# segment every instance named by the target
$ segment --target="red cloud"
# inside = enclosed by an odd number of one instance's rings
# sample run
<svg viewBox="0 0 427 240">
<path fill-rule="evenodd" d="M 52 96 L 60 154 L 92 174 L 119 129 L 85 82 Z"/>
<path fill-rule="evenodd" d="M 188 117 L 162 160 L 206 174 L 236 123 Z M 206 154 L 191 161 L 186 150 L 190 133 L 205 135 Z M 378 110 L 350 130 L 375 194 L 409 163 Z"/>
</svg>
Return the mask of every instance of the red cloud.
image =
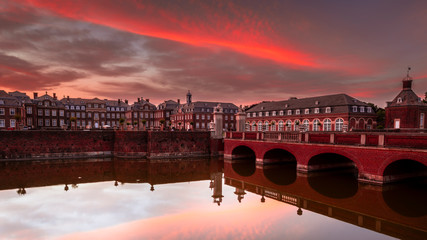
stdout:
<svg viewBox="0 0 427 240">
<path fill-rule="evenodd" d="M 39 8 L 47 9 L 59 15 L 110 27 L 137 34 L 176 41 L 197 46 L 212 47 L 225 47 L 244 54 L 274 61 L 296 68 L 305 67 L 316 68 L 320 67 L 309 54 L 293 49 L 283 37 L 275 36 L 270 24 L 249 10 L 228 2 L 219 2 L 213 4 L 202 1 L 187 4 L 171 1 L 161 2 L 130 2 L 126 3 L 114 1 L 55 1 L 27 0 L 31 4 Z M 273 43 L 270 39 L 279 39 L 280 44 Z"/>
</svg>

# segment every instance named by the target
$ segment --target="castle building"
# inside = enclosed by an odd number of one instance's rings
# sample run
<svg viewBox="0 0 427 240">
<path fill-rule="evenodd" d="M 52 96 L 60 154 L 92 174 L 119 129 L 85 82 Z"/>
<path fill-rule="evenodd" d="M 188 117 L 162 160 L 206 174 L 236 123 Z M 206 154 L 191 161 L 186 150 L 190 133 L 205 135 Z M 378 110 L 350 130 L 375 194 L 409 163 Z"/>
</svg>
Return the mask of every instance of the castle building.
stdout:
<svg viewBox="0 0 427 240">
<path fill-rule="evenodd" d="M 0 130 L 9 129 L 16 129 L 19 125 L 22 119 L 22 116 L 24 116 L 23 109 L 23 105 L 22 101 L 18 98 L 10 94 L 9 94 L 3 90 L 0 90 Z"/>
<path fill-rule="evenodd" d="M 235 115 L 238 111 L 238 107 L 231 103 L 198 101 L 194 102 L 192 100 L 192 95 L 189 90 L 186 96 L 186 103 L 182 104 L 178 103 L 177 107 L 173 110 L 171 118 L 171 127 L 177 129 L 204 131 L 209 130 L 209 123 L 213 121 L 213 117 L 214 107 L 217 107 L 219 104 L 223 109 L 224 117 L 223 128 L 230 131 L 235 129 L 236 124 Z"/>
<path fill-rule="evenodd" d="M 32 100 L 32 104 L 27 104 L 26 107 L 27 112 L 26 113 L 27 125 L 29 119 L 32 118 L 33 124 L 37 129 L 59 129 L 65 124 L 66 116 L 65 111 L 65 107 L 63 103 L 57 99 L 56 93 L 53 93 L 53 96 L 48 95 L 46 91 L 46 94 L 39 97 L 37 93 L 34 93 L 34 99 Z M 29 114 L 29 107 L 32 107 L 35 111 Z"/>
<path fill-rule="evenodd" d="M 420 97 L 415 94 L 412 89 L 412 83 L 413 79 L 409 75 L 409 69 L 408 74 L 402 81 L 403 85 L 403 89 L 401 91 L 391 102 L 387 102 L 387 107 L 385 108 L 386 114 L 386 122 L 385 127 L 389 129 L 414 129 L 424 129 L 426 125 L 427 107 L 427 103 L 423 102 Z"/>
<path fill-rule="evenodd" d="M 154 104 L 150 103 L 149 99 L 138 98 L 137 102 L 136 102 L 131 106 L 130 111 L 127 116 L 128 122 L 130 122 L 133 127 L 140 130 L 152 128 L 154 125 L 154 111 L 156 110 L 156 106 Z"/>
<path fill-rule="evenodd" d="M 366 103 L 344 94 L 330 95 L 306 98 L 301 99 L 293 98 L 283 101 L 274 101 L 262 102 L 253 106 L 246 110 L 246 131 L 345 131 L 349 131 L 359 129 L 372 129 L 376 127 L 376 115 L 372 108 Z"/>
<path fill-rule="evenodd" d="M 168 100 L 158 105 L 157 109 L 154 114 L 154 124 L 155 128 L 160 128 L 163 121 L 163 123 L 165 128 L 170 128 L 171 124 L 171 116 L 173 111 L 177 108 L 178 104 L 178 102 L 172 100 Z"/>
</svg>

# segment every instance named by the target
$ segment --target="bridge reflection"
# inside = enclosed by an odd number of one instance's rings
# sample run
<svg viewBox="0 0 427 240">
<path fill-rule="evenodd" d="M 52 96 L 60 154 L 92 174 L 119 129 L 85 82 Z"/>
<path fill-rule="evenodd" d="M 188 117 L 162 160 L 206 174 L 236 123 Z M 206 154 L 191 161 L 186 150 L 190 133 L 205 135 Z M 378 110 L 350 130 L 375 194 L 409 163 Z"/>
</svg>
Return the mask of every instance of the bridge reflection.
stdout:
<svg viewBox="0 0 427 240">
<path fill-rule="evenodd" d="M 283 165 L 263 167 L 257 167 L 254 173 L 249 176 L 240 175 L 233 167 L 234 163 L 224 162 L 224 169 L 225 184 L 236 188 L 237 200 L 242 201 L 245 193 L 250 192 L 260 195 L 261 202 L 265 202 L 268 198 L 294 205 L 298 215 L 303 215 L 304 209 L 394 237 L 406 239 L 427 239 L 427 208 L 425 204 L 427 200 L 427 181 L 422 181 L 393 184 L 382 186 L 375 186 L 359 183 L 357 179 L 357 169 L 351 168 L 346 168 L 342 170 L 324 171 L 296 175 L 295 167 L 286 169 Z"/>
</svg>

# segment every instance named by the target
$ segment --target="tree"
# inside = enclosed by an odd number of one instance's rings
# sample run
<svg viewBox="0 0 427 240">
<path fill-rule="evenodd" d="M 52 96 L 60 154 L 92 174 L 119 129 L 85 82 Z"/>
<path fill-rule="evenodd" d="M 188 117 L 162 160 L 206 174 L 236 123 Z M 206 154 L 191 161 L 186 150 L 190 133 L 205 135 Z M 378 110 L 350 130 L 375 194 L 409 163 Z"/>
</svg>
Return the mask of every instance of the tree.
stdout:
<svg viewBox="0 0 427 240">
<path fill-rule="evenodd" d="M 125 120 L 124 118 L 120 118 L 119 121 L 120 126 L 121 124 L 122 131 L 123 129 L 123 127 Z"/>
<path fill-rule="evenodd" d="M 162 132 L 164 127 L 165 121 L 165 119 L 163 119 L 159 120 L 159 121 L 161 128 Z"/>
<path fill-rule="evenodd" d="M 385 125 L 385 109 L 381 108 L 376 105 L 372 103 L 368 103 L 369 106 L 373 109 L 376 114 L 377 129 L 383 129 Z"/>
<path fill-rule="evenodd" d="M 141 122 L 143 126 L 143 129 L 145 132 L 146 128 L 146 124 L 147 120 L 143 119 L 142 118 Z"/>
<path fill-rule="evenodd" d="M 16 126 L 19 126 L 22 118 L 20 114 L 15 114 L 14 117 L 15 121 L 16 119 L 15 128 L 19 128 Z"/>
<path fill-rule="evenodd" d="M 73 129 L 73 125 L 75 130 L 76 130 L 76 122 L 77 118 L 75 117 L 71 117 L 70 120 L 72 122 L 71 127 L 71 129 Z"/>
<path fill-rule="evenodd" d="M 427 92 L 425 92 L 425 97 L 423 101 L 425 103 L 427 103 Z"/>
</svg>

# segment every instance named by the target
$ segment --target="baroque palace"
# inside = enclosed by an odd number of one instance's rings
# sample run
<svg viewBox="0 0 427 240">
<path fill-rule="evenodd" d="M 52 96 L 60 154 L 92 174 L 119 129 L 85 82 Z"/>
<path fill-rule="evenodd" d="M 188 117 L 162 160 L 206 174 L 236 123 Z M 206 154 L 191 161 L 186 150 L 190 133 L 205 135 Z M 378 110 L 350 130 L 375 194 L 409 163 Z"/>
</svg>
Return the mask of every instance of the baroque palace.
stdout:
<svg viewBox="0 0 427 240">
<path fill-rule="evenodd" d="M 166 129 L 205 131 L 210 130 L 210 124 L 213 120 L 214 107 L 220 105 L 224 114 L 223 123 L 223 129 L 230 131 L 236 130 L 236 114 L 241 114 L 243 110 L 232 103 L 192 101 L 192 94 L 188 91 L 185 102 L 167 100 L 157 106 L 151 103 L 149 99 L 138 98 L 133 104 L 129 104 L 128 100 L 89 99 L 64 97 L 60 101 L 54 92 L 52 97 L 47 92 L 41 96 L 34 92 L 32 100 L 27 94 L 16 91 L 8 93 L 0 89 L 0 130 L 29 129 L 111 129 L 155 130 Z M 244 129 L 248 131 L 337 131 L 370 130 L 376 128 L 376 114 L 370 105 L 345 94 L 337 94 L 300 99 L 292 98 L 282 101 L 264 101 L 248 108 L 245 112 Z M 422 129 L 426 126 L 427 104 L 412 91 L 412 79 L 408 74 L 403 80 L 403 89 L 392 101 L 387 103 L 386 112 L 386 129 Z"/>
</svg>

